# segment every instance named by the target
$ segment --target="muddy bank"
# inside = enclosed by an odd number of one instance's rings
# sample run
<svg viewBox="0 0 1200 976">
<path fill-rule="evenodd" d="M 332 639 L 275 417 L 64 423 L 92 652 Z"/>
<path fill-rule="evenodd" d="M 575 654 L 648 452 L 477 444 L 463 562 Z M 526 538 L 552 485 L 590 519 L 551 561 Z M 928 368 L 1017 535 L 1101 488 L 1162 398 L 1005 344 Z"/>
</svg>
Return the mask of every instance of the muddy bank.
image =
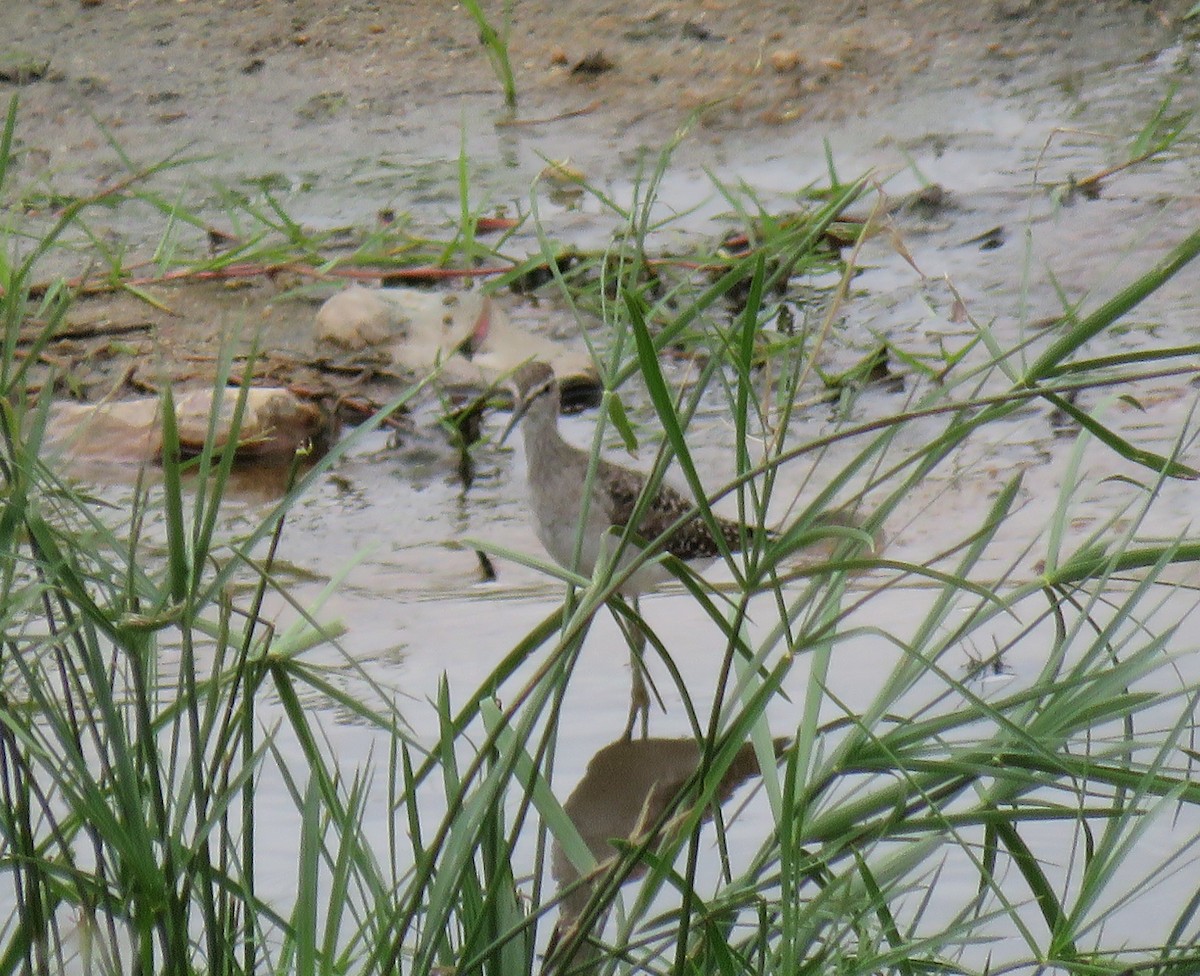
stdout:
<svg viewBox="0 0 1200 976">
<path fill-rule="evenodd" d="M 402 207 L 420 203 L 422 189 L 454 175 L 432 161 L 455 156 L 464 124 L 475 156 L 520 157 L 529 143 L 551 156 L 570 156 L 597 179 L 627 165 L 638 146 L 661 147 L 692 111 L 699 114 L 698 144 L 727 144 L 753 156 L 756 146 L 808 130 L 830 131 L 924 93 L 962 88 L 984 97 L 1008 96 L 1049 84 L 1085 87 L 1092 72 L 1153 59 L 1182 36 L 1188 0 L 961 3 L 949 0 L 803 4 L 774 0 L 751 3 L 668 0 L 642 6 L 523 0 L 515 4 L 509 44 L 520 100 L 515 124 L 483 134 L 505 118 L 500 89 L 466 11 L 425 0 L 388 3 L 124 0 L 45 0 L 6 11 L 5 63 L 16 64 L 0 91 L 21 94 L 20 137 L 23 173 L 51 172 L 55 184 L 84 185 L 123 170 L 96 124 L 105 127 L 130 158 L 144 165 L 176 152 L 217 156 L 202 171 L 229 184 L 272 176 L 329 194 L 356 184 L 362 194 L 383 193 L 388 183 L 407 185 Z M 397 170 L 419 166 L 422 180 Z"/>
<path fill-rule="evenodd" d="M 670 2 L 640 7 L 517 2 L 511 44 L 521 104 L 511 125 L 470 17 L 437 4 L 192 2 L 48 0 L 13 12 L 10 47 L 26 52 L 32 67 L 0 85 L 21 97 L 13 191 L 21 220 L 51 220 L 63 194 L 87 192 L 177 151 L 205 158 L 153 177 L 158 201 L 183 200 L 224 232 L 246 215 L 228 201 L 238 194 L 269 215 L 268 190 L 303 227 L 376 227 L 381 210 L 412 218 L 433 238 L 452 239 L 459 209 L 457 156 L 465 133 L 472 207 L 527 213 L 531 183 L 549 158 L 569 158 L 620 205 L 635 197 L 637 170 L 698 110 L 663 186 L 658 217 L 687 213 L 679 229 L 717 239 L 736 223 L 703 167 L 732 185 L 744 179 L 746 211 L 794 209 L 803 186 L 828 179 L 824 139 L 842 178 L 873 169 L 889 194 L 938 183 L 945 194 L 923 212 L 896 210 L 893 237 L 882 235 L 863 251 L 864 268 L 824 368 L 844 371 L 885 338 L 921 356 L 970 341 L 964 311 L 1015 336 L 1028 324 L 1062 315 L 1064 300 L 1091 302 L 1136 275 L 1191 226 L 1189 210 L 1162 203 L 1195 191 L 1195 140 L 1108 181 L 1098 199 L 1067 192 L 1073 181 L 1129 159 L 1129 145 L 1176 85 L 1175 112 L 1196 102 L 1188 64 L 1196 43 L 1187 0 L 964 4 L 939 0 L 833 4 Z M 69 338 L 59 363 L 88 373 L 55 391 L 89 400 L 125 393 L 154 394 L 161 380 L 204 384 L 230 336 L 252 337 L 283 363 L 262 378 L 291 382 L 320 301 L 342 284 L 277 270 L 234 280 L 143 284 L 138 291 L 76 301 L 67 321 L 92 337 Z M 560 204 L 541 194 L 539 215 L 555 240 L 603 247 L 620 227 L 620 217 L 590 199 Z M 141 259 L 154 253 L 165 219 L 162 211 L 127 205 L 91 216 L 93 237 Z M 498 295 L 508 313 L 532 331 L 578 334 L 597 323 L 548 296 L 537 299 Z M 1187 333 L 1196 297 L 1176 281 L 1162 295 L 1157 333 Z M 73 274 L 104 266 L 83 244 L 54 258 Z M 1051 435 L 1045 428 L 1015 463 L 1037 464 Z M 504 244 L 515 261 L 538 249 L 529 232 Z M 653 243 L 664 253 L 678 242 L 665 235 Z M 431 509 L 435 537 L 448 530 Z M 128 159 L 106 144 L 103 125 Z"/>
</svg>

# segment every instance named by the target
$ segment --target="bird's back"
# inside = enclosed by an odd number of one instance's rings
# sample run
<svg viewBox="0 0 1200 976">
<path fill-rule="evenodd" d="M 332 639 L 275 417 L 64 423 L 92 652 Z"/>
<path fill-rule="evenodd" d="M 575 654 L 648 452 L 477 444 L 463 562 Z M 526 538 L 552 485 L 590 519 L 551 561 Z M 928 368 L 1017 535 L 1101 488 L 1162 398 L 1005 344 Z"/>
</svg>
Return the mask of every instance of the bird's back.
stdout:
<svg viewBox="0 0 1200 976">
<path fill-rule="evenodd" d="M 700 518 L 695 505 L 678 490 L 664 482 L 650 501 L 638 525 L 638 536 L 647 541 L 656 538 L 682 518 L 691 515 L 668 539 L 665 548 L 672 555 L 683 560 L 712 559 L 722 554 L 720 548 L 704 520 Z M 631 520 L 646 480 L 641 474 L 608 462 L 602 462 L 598 473 L 606 483 L 611 501 L 610 519 L 613 525 L 623 529 Z M 738 522 L 718 517 L 716 523 L 730 551 L 740 551 L 756 532 L 752 527 L 743 528 Z"/>
</svg>

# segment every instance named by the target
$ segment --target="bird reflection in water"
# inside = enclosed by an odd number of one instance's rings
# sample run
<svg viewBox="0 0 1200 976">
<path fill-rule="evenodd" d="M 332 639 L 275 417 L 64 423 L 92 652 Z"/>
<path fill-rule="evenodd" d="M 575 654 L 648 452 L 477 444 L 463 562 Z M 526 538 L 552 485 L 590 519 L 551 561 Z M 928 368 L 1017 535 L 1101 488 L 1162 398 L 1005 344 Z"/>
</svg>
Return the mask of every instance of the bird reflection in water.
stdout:
<svg viewBox="0 0 1200 976">
<path fill-rule="evenodd" d="M 647 864 L 621 852 L 641 848 L 653 851 L 662 839 L 684 822 L 691 807 L 682 804 L 686 789 L 701 765 L 701 743 L 694 739 L 647 738 L 634 740 L 623 737 L 600 750 L 589 763 L 585 775 L 563 806 L 597 865 L 583 876 L 558 840 L 553 844 L 552 869 L 560 897 L 560 915 L 545 955 L 543 974 L 576 971 L 598 957 L 596 944 L 589 936 L 602 924 L 604 913 L 596 915 L 587 910 L 594 891 L 643 876 Z M 715 797 L 723 804 L 741 784 L 761 771 L 752 745 L 742 745 L 721 781 Z M 773 740 L 776 758 L 786 749 L 788 739 Z M 709 820 L 715 812 L 710 807 L 704 817 Z"/>
</svg>

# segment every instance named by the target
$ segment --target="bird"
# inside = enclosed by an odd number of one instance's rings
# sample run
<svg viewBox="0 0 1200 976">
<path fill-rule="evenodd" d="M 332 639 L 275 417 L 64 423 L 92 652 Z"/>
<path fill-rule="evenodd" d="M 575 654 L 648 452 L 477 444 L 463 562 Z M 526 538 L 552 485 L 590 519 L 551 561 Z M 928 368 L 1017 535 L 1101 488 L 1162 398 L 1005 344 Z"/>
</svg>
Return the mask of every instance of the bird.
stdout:
<svg viewBox="0 0 1200 976">
<path fill-rule="evenodd" d="M 520 366 L 511 377 L 515 403 L 511 419 L 501 437 L 501 443 L 520 422 L 525 446 L 529 498 L 534 532 L 552 558 L 568 570 L 590 577 L 605 551 L 630 524 L 648 480 L 642 472 L 602 459 L 597 459 L 588 497 L 591 454 L 563 440 L 558 427 L 561 399 L 559 383 L 551 366 L 535 359 Z M 654 540 L 679 522 L 663 544 L 664 551 L 688 563 L 711 561 L 722 554 L 722 547 L 693 502 L 670 485 L 661 484 L 648 501 L 634 532 L 639 542 Z M 636 625 L 630 634 L 633 680 L 629 717 L 624 736 L 629 739 L 640 714 L 643 739 L 648 731 L 649 696 L 640 659 L 647 637 Z M 621 585 L 620 594 L 636 612 L 638 595 L 657 586 L 672 574 L 660 561 L 646 561 Z M 714 524 L 728 550 L 735 553 L 769 536 L 767 529 L 716 516 Z M 618 568 L 626 570 L 639 553 L 626 551 Z"/>
</svg>

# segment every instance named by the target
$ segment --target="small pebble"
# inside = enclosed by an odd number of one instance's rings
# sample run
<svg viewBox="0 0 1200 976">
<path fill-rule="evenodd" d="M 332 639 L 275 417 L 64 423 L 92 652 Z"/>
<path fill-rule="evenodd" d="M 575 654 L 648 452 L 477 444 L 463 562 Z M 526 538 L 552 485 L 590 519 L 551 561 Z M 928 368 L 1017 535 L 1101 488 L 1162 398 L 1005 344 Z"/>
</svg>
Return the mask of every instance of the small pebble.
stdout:
<svg viewBox="0 0 1200 976">
<path fill-rule="evenodd" d="M 775 71 L 779 73 L 787 73 L 796 70 L 800 64 L 800 54 L 798 50 L 792 49 L 781 49 L 774 52 L 770 55 L 770 61 Z"/>
<path fill-rule="evenodd" d="M 584 183 L 586 177 L 583 171 L 571 164 L 569 160 L 552 161 L 541 171 L 540 177 L 554 183 L 564 185 Z"/>
</svg>

